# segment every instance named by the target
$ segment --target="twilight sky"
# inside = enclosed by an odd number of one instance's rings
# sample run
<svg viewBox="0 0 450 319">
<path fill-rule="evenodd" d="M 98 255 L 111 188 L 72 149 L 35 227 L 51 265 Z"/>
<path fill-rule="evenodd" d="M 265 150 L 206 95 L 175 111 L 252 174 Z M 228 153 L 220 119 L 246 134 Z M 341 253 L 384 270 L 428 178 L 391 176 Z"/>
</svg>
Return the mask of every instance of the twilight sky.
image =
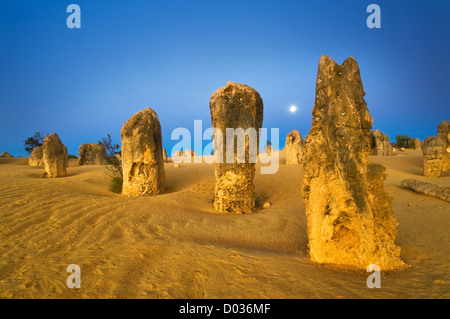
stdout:
<svg viewBox="0 0 450 319">
<path fill-rule="evenodd" d="M 298 129 L 304 138 L 310 129 L 318 62 L 321 55 L 326 54 L 340 64 L 349 56 L 355 57 L 359 64 L 369 110 L 374 120 L 374 127 L 389 135 L 392 142 L 399 133 L 422 139 L 436 134 L 438 122 L 450 119 L 450 0 L 415 1 L 407 0 L 289 0 L 254 1 L 180 0 L 68 0 L 0 0 L 0 154 L 5 151 L 17 156 L 26 156 L 22 141 L 38 131 L 45 133 L 57 132 L 70 154 L 78 154 L 78 146 L 84 143 L 95 143 L 109 132 L 116 143 L 120 143 L 120 130 L 124 122 L 141 109 L 151 106 L 157 113 L 161 123 L 164 147 L 169 151 L 177 141 L 171 141 L 171 132 L 179 126 L 193 130 L 195 119 L 203 120 L 203 130 L 210 126 L 209 100 L 212 93 L 230 81 L 247 84 L 259 92 L 264 102 L 264 128 L 280 128 L 280 147 L 284 146 L 284 140 L 289 130 Z M 381 6 L 381 29 L 368 29 L 366 8 L 371 2 Z M 68 29 L 66 8 L 73 2 L 81 7 L 81 29 Z M 296 113 L 288 112 L 291 105 L 299 107 Z"/>
</svg>

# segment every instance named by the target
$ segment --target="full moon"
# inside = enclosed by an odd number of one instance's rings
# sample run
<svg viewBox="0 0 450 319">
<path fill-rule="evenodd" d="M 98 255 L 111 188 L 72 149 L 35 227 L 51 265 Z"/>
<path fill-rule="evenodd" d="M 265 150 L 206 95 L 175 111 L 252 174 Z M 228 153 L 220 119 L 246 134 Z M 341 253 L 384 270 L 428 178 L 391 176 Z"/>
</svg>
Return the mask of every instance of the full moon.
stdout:
<svg viewBox="0 0 450 319">
<path fill-rule="evenodd" d="M 297 107 L 295 105 L 291 105 L 293 106 L 290 106 L 289 110 L 291 113 L 295 113 L 297 111 Z"/>
</svg>

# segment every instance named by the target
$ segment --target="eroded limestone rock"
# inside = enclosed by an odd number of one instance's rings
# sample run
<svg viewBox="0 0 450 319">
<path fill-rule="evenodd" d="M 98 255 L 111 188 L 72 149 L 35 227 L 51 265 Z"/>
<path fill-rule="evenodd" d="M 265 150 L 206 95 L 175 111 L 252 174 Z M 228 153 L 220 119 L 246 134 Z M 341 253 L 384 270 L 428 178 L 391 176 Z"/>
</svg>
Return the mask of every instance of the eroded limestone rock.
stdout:
<svg viewBox="0 0 450 319">
<path fill-rule="evenodd" d="M 303 196 L 306 208 L 310 258 L 316 262 L 345 265 L 365 269 L 371 264 L 377 264 L 383 270 L 397 269 L 406 266 L 400 258 L 400 249 L 395 243 L 397 222 L 394 216 L 390 198 L 384 189 L 385 168 L 378 164 L 368 165 L 368 156 L 371 150 L 371 138 L 372 118 L 367 108 L 359 68 L 356 60 L 350 57 L 341 65 L 337 65 L 330 57 L 322 56 L 319 63 L 312 127 L 305 141 L 303 164 L 304 171 L 303 182 Z"/>
<path fill-rule="evenodd" d="M 434 137 L 428 137 L 424 140 L 423 145 L 422 151 L 424 156 L 424 176 L 432 178 L 436 178 L 440 176 L 440 175 L 443 170 L 445 158 L 445 149 L 446 144 L 444 140 L 439 135 Z"/>
<path fill-rule="evenodd" d="M 214 152 L 218 158 L 222 153 L 222 163 L 215 163 L 215 179 L 216 177 L 214 208 L 220 212 L 246 213 L 250 213 L 254 210 L 255 204 L 255 191 L 254 182 L 256 156 L 258 152 L 259 138 L 259 130 L 262 126 L 263 118 L 263 102 L 258 92 L 249 86 L 232 82 L 228 82 L 228 84 L 213 93 L 210 100 L 210 107 L 212 127 L 222 132 L 222 139 L 215 135 L 214 144 Z M 236 138 L 237 142 L 241 141 L 245 147 L 245 159 L 242 163 L 238 163 L 238 156 L 239 150 L 235 146 L 233 154 L 228 154 L 228 158 L 234 158 L 234 162 L 227 163 L 226 142 L 226 128 L 241 129 L 244 131 L 254 129 L 256 140 L 256 149 L 253 149 L 255 157 L 254 162 L 249 150 L 250 146 L 249 137 L 244 140 Z"/>
<path fill-rule="evenodd" d="M 104 147 L 100 144 L 91 144 L 87 143 L 89 144 L 82 144 L 79 148 L 79 154 L 78 165 L 105 165 L 106 163 L 105 156 L 106 158 L 106 152 Z"/>
<path fill-rule="evenodd" d="M 303 146 L 304 142 L 303 139 L 300 134 L 297 130 L 293 130 L 287 135 L 285 144 L 286 158 L 286 164 L 301 164 L 302 160 L 303 152 Z"/>
<path fill-rule="evenodd" d="M 0 156 L 0 158 L 12 158 L 15 157 L 10 154 L 6 152 L 3 152 Z"/>
<path fill-rule="evenodd" d="M 408 145 L 410 149 L 420 150 L 422 149 L 420 140 L 417 138 L 413 138 L 409 141 L 409 145 Z"/>
<path fill-rule="evenodd" d="M 43 158 L 43 147 L 35 147 L 30 155 L 28 160 L 28 164 L 31 166 L 42 166 L 44 165 Z"/>
<path fill-rule="evenodd" d="M 172 161 L 175 163 L 191 163 L 193 162 L 196 155 L 194 151 L 188 148 L 186 150 L 182 151 L 183 150 L 177 151 L 175 151 L 172 156 Z"/>
<path fill-rule="evenodd" d="M 438 136 L 442 139 L 443 139 L 445 143 L 444 158 L 442 171 L 450 171 L 450 121 L 442 121 L 438 126 Z"/>
<path fill-rule="evenodd" d="M 183 162 L 186 163 L 191 163 L 193 162 L 196 155 L 194 151 L 188 148 L 184 151 L 183 155 L 184 159 Z"/>
<path fill-rule="evenodd" d="M 401 186 L 419 193 L 434 197 L 450 202 L 450 187 L 445 187 L 430 183 L 425 182 L 415 179 L 409 179 L 401 181 Z"/>
<path fill-rule="evenodd" d="M 45 177 L 49 178 L 64 177 L 67 175 L 68 157 L 67 149 L 61 141 L 59 137 L 56 133 L 52 133 L 44 138 L 43 143 L 42 149 L 43 155 L 43 162 L 45 170 Z"/>
<path fill-rule="evenodd" d="M 378 130 L 372 131 L 370 132 L 371 136 L 371 151 L 370 155 L 384 156 L 388 156 L 392 155 L 393 149 L 388 136 L 377 129 Z"/>
<path fill-rule="evenodd" d="M 163 152 L 163 161 L 164 163 L 168 163 L 168 159 L 166 150 L 164 147 Z"/>
<path fill-rule="evenodd" d="M 137 196 L 156 195 L 162 193 L 165 189 L 165 172 L 164 168 L 161 127 L 158 116 L 151 108 L 146 108 L 132 116 L 123 126 L 121 130 L 122 152 L 123 184 L 122 193 L 128 196 Z"/>
</svg>

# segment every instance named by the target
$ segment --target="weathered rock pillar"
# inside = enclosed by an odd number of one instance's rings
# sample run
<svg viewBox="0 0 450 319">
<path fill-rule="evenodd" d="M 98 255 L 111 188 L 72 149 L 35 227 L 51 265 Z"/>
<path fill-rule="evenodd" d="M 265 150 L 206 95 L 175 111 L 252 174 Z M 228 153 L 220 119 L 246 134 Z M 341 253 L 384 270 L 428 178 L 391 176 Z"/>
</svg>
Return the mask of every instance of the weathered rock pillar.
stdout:
<svg viewBox="0 0 450 319">
<path fill-rule="evenodd" d="M 450 171 L 450 121 L 442 121 L 438 126 L 438 136 L 443 140 L 445 144 L 444 155 L 443 166 L 442 170 L 445 171 Z"/>
<path fill-rule="evenodd" d="M 302 160 L 303 152 L 303 143 L 304 143 L 303 139 L 300 134 L 297 130 L 293 130 L 287 135 L 285 144 L 286 148 L 285 147 L 286 153 L 286 164 L 301 164 Z"/>
<path fill-rule="evenodd" d="M 370 155 L 384 156 L 388 156 L 392 155 L 393 148 L 391 144 L 390 143 L 389 137 L 385 134 L 380 132 L 379 130 L 374 130 L 376 131 L 370 132 L 371 138 L 371 150 Z"/>
<path fill-rule="evenodd" d="M 31 166 L 42 166 L 44 165 L 43 160 L 43 150 L 42 146 L 38 146 L 40 147 L 35 147 L 30 155 L 28 160 L 28 164 Z"/>
<path fill-rule="evenodd" d="M 168 159 L 166 150 L 164 147 L 163 152 L 163 161 L 164 163 L 168 163 Z"/>
<path fill-rule="evenodd" d="M 82 144 L 79 148 L 79 154 L 78 165 L 82 166 L 83 165 L 106 165 L 106 152 L 104 146 L 100 144 L 87 144 Z"/>
<path fill-rule="evenodd" d="M 67 149 L 61 141 L 56 133 L 52 133 L 44 138 L 43 143 L 42 149 L 43 157 L 43 162 L 45 170 L 45 177 L 49 178 L 64 177 L 67 175 L 68 157 Z"/>
<path fill-rule="evenodd" d="M 213 129 L 220 130 L 221 134 L 214 134 L 214 152 L 216 159 L 220 158 L 220 162 L 215 164 L 215 175 L 216 179 L 214 207 L 220 212 L 251 213 L 255 206 L 255 190 L 254 185 L 255 165 L 259 147 L 259 130 L 262 126 L 263 118 L 263 102 L 258 92 L 249 86 L 232 82 L 229 83 L 212 94 L 210 101 L 211 120 Z M 235 142 L 234 147 L 227 149 L 227 137 L 229 141 Z M 227 136 L 227 129 L 235 129 L 232 134 L 230 130 Z"/>
<path fill-rule="evenodd" d="M 408 145 L 410 149 L 421 150 L 422 148 L 420 140 L 417 138 L 413 138 L 409 141 L 409 145 Z"/>
<path fill-rule="evenodd" d="M 146 108 L 132 116 L 123 126 L 121 130 L 122 152 L 123 184 L 122 194 L 133 197 L 137 196 L 156 195 L 162 193 L 165 189 L 165 175 L 163 155 L 161 126 L 157 114 L 150 108 Z"/>
<path fill-rule="evenodd" d="M 422 150 L 423 154 L 424 166 L 424 176 L 432 178 L 436 178 L 439 177 L 443 170 L 445 159 L 445 152 L 446 144 L 444 140 L 439 136 L 432 137 L 428 137 L 424 140 Z"/>
<path fill-rule="evenodd" d="M 350 57 L 340 66 L 327 56 L 320 57 L 317 79 L 315 104 L 312 112 L 313 118 L 312 127 L 305 141 L 303 164 L 304 171 L 303 182 L 303 197 L 306 205 L 307 225 L 310 258 L 316 262 L 346 265 L 365 269 L 371 264 L 376 264 L 383 270 L 397 269 L 406 266 L 400 258 L 400 248 L 395 245 L 397 223 L 392 208 L 391 199 L 384 190 L 385 168 L 377 164 L 368 166 L 368 156 L 370 152 L 370 131 L 372 127 L 372 119 L 366 106 L 359 68 L 356 60 Z"/>
</svg>

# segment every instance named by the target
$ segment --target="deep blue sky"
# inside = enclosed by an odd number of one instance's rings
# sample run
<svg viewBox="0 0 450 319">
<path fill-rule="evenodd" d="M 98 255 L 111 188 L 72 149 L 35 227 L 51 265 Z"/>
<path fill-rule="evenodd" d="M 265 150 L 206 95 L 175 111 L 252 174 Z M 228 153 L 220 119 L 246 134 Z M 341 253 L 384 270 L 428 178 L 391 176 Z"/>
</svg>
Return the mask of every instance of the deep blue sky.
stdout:
<svg viewBox="0 0 450 319">
<path fill-rule="evenodd" d="M 182 1 L 104 0 L 48 0 L 44 1 L 0 0 L 0 152 L 6 151 L 16 156 L 26 155 L 22 141 L 37 131 L 45 133 L 57 132 L 71 154 L 77 154 L 79 144 L 94 143 L 110 132 L 115 142 L 120 142 L 120 130 L 124 122 L 136 112 L 149 106 L 157 112 L 161 122 L 164 146 L 169 150 L 177 141 L 170 141 L 171 131 L 177 127 L 193 128 L 194 119 L 203 119 L 205 128 L 210 126 L 209 99 L 213 92 L 230 81 L 248 84 L 260 93 L 264 102 L 264 127 L 280 127 L 280 145 L 284 145 L 285 136 L 291 129 L 298 129 L 303 137 L 307 135 L 311 125 L 318 60 L 324 53 L 340 64 L 349 56 L 355 57 L 359 64 L 369 110 L 374 120 L 374 126 L 394 139 L 398 133 L 422 139 L 435 134 L 439 121 L 450 120 L 450 23 L 450 1 L 372 0 L 245 1 L 187 0 Z M 366 8 L 371 2 L 381 6 L 381 29 L 369 29 L 366 25 Z M 69 29 L 66 25 L 66 7 L 74 2 L 81 7 L 81 29 Z M 290 104 L 296 104 L 300 109 L 295 115 L 288 112 Z"/>
</svg>

